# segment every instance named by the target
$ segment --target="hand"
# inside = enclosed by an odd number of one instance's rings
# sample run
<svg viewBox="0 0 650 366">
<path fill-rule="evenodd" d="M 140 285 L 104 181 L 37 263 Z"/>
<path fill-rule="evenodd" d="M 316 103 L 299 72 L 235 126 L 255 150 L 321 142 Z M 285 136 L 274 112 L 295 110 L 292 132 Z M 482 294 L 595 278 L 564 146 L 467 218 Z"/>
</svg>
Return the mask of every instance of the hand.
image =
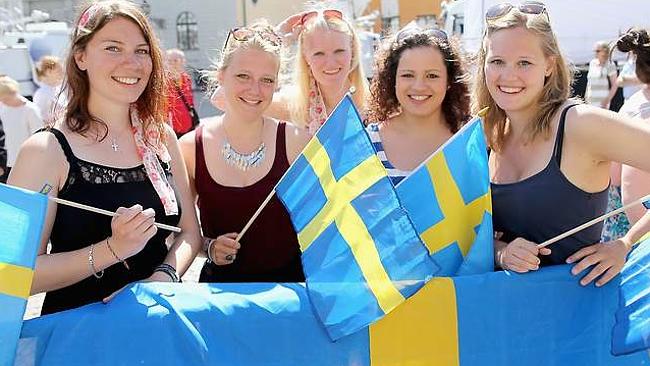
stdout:
<svg viewBox="0 0 650 366">
<path fill-rule="evenodd" d="M 606 100 L 603 100 L 600 104 L 601 108 L 608 109 L 609 109 L 609 107 L 610 101 Z"/>
<path fill-rule="evenodd" d="M 594 266 L 590 272 L 580 280 L 580 284 L 584 287 L 600 276 L 595 284 L 599 287 L 604 285 L 617 275 L 622 269 L 627 256 L 632 247 L 622 239 L 618 239 L 610 242 L 595 244 L 581 249 L 566 259 L 566 263 L 573 263 L 579 261 L 571 270 L 573 275 L 578 275 L 589 267 Z"/>
<path fill-rule="evenodd" d="M 110 295 L 101 300 L 105 304 L 106 304 L 111 301 L 112 301 L 114 297 L 115 297 L 120 293 L 127 287 L 131 285 L 129 284 L 126 285 L 115 291 Z"/>
<path fill-rule="evenodd" d="M 210 256 L 216 265 L 227 265 L 232 263 L 235 259 L 238 251 L 241 245 L 235 240 L 237 237 L 238 233 L 229 233 L 227 234 L 221 235 L 216 239 L 212 239 L 213 244 L 208 246 L 208 250 L 211 250 Z"/>
<path fill-rule="evenodd" d="M 158 228 L 154 225 L 155 217 L 155 211 L 151 208 L 143 210 L 141 205 L 135 205 L 129 208 L 119 207 L 116 212 L 118 214 L 112 219 L 111 223 L 112 235 L 109 243 L 120 259 L 125 259 L 130 257 L 141 251 L 149 240 L 156 234 Z"/>
<path fill-rule="evenodd" d="M 551 253 L 550 248 L 544 248 L 538 249 L 536 244 L 522 238 L 516 238 L 504 247 L 497 255 L 497 263 L 500 264 L 501 268 L 520 273 L 525 273 L 529 271 L 539 269 L 540 262 L 539 255 L 547 255 Z"/>
<path fill-rule="evenodd" d="M 275 32 L 279 35 L 285 39 L 291 40 L 296 38 L 300 33 L 302 29 L 301 25 L 298 25 L 303 16 L 307 12 L 302 12 L 289 16 L 275 27 Z"/>
</svg>

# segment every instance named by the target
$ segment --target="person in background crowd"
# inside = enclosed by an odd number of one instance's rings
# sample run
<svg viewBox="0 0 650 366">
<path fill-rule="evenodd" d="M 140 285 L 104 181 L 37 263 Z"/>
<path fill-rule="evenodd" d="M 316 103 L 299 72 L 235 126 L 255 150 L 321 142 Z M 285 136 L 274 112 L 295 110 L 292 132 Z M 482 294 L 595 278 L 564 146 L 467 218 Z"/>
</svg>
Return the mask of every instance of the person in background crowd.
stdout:
<svg viewBox="0 0 650 366">
<path fill-rule="evenodd" d="M 188 132 L 196 126 L 195 117 L 198 122 L 198 116 L 195 116 L 196 112 L 194 108 L 194 103 L 192 91 L 192 81 L 185 69 L 186 60 L 185 55 L 180 49 L 170 49 L 166 51 L 166 61 L 170 76 L 169 88 L 167 92 L 169 105 L 171 123 L 176 134 L 179 137 Z"/>
<path fill-rule="evenodd" d="M 640 89 L 627 99 L 619 113 L 634 118 L 637 124 L 647 127 L 650 123 L 650 34 L 647 29 L 633 28 L 619 38 L 616 46 L 620 51 L 635 53 L 635 74 L 640 83 Z M 629 165 L 623 165 L 621 171 L 621 183 L 623 204 L 628 204 L 650 193 L 650 171 L 638 169 Z M 637 205 L 626 210 L 626 214 L 631 223 L 635 223 L 643 217 L 645 210 L 643 206 Z"/>
<path fill-rule="evenodd" d="M 499 4 L 489 8 L 485 14 L 487 27 L 478 56 L 478 70 L 472 105 L 474 111 L 489 107 L 483 122 L 491 151 L 489 165 L 492 184 L 493 219 L 495 233 L 495 262 L 499 268 L 520 272 L 533 271 L 544 265 L 576 263 L 571 272 L 577 276 L 588 270 L 579 282 L 584 286 L 595 280 L 597 286 L 602 286 L 620 272 L 634 243 L 650 229 L 650 211 L 621 238 L 608 243 L 600 243 L 602 224 L 592 226 L 545 248 L 538 248 L 537 244 L 563 233 L 605 213 L 610 175 L 610 161 L 623 162 L 644 170 L 650 170 L 650 156 L 646 153 L 650 142 L 650 126 L 637 124 L 613 112 L 583 104 L 569 98 L 572 75 L 560 50 L 544 3 L 526 2 L 519 5 Z"/>
<path fill-rule="evenodd" d="M 55 115 L 62 113 L 65 106 L 65 98 L 61 93 L 63 77 L 63 67 L 58 57 L 52 56 L 43 56 L 38 62 L 36 66 L 36 76 L 41 85 L 34 95 L 33 100 L 38 107 L 45 124 L 49 124 L 53 123 L 55 119 Z"/>
<path fill-rule="evenodd" d="M 203 121 L 199 128 L 180 139 L 193 190 L 196 194 L 204 237 L 208 237 L 206 248 L 209 260 L 204 264 L 200 277 L 201 282 L 300 282 L 304 280 L 297 237 L 285 208 L 275 196 L 238 243 L 236 239 L 238 235 L 306 144 L 308 137 L 306 132 L 291 124 L 263 116 L 275 92 L 280 63 L 281 39 L 267 23 L 259 22 L 247 27 L 235 28 L 230 32 L 212 78 L 221 85 L 224 101 L 224 115 Z"/>
<path fill-rule="evenodd" d="M 7 161 L 5 145 L 5 136 L 2 124 L 2 120 L 0 118 L 0 183 L 5 183 L 8 176 L 6 169 L 6 163 Z"/>
<path fill-rule="evenodd" d="M 367 129 L 380 158 L 394 183 L 398 183 L 417 167 L 455 133 L 469 118 L 469 95 L 463 60 L 455 43 L 451 42 L 443 31 L 435 29 L 422 29 L 415 27 L 403 29 L 394 36 L 386 39 L 380 48 L 376 63 L 376 75 L 371 84 L 371 94 L 368 106 L 368 117 L 371 122 Z"/>
<path fill-rule="evenodd" d="M 120 289 L 131 282 L 143 280 L 179 282 L 180 277 L 190 265 L 201 245 L 200 233 L 184 164 L 175 135 L 167 123 L 164 93 L 166 87 L 161 49 L 149 21 L 137 5 L 125 0 L 110 0 L 92 3 L 82 8 L 71 36 L 71 45 L 66 62 L 66 92 L 69 97 L 65 115 L 50 128 L 34 135 L 24 144 L 9 178 L 9 184 L 37 191 L 49 184 L 53 196 L 115 212 L 114 218 L 68 206 L 51 204 L 48 209 L 33 279 L 31 293 L 46 292 L 42 312 L 46 314 L 69 309 L 102 300 L 107 301 Z M 155 226 L 154 222 L 180 226 L 181 233 L 171 238 L 169 250 L 166 241 L 170 233 Z M 51 244 L 51 252 L 47 252 L 48 240 Z"/>
<path fill-rule="evenodd" d="M 19 86 L 18 82 L 8 76 L 2 76 L 0 79 L 0 118 L 5 138 L 4 142 L 7 156 L 4 177 L 7 177 L 15 163 L 21 146 L 34 132 L 43 127 L 43 122 L 38 107 L 32 102 L 28 100 L 19 94 Z"/>
<path fill-rule="evenodd" d="M 643 85 L 638 78 L 635 70 L 636 66 L 636 59 L 635 52 L 630 51 L 626 61 L 622 68 L 620 73 L 617 79 L 617 83 L 618 87 L 622 87 L 623 92 L 623 96 L 626 101 L 635 93 L 641 89 L 642 89 Z"/>
<path fill-rule="evenodd" d="M 588 104 L 602 108 L 608 109 L 617 89 L 617 82 L 616 84 L 617 73 L 616 66 L 610 60 L 610 51 L 608 43 L 604 41 L 599 41 L 594 46 L 594 50 L 596 57 L 590 61 L 587 77 L 587 83 L 585 99 Z"/>
</svg>

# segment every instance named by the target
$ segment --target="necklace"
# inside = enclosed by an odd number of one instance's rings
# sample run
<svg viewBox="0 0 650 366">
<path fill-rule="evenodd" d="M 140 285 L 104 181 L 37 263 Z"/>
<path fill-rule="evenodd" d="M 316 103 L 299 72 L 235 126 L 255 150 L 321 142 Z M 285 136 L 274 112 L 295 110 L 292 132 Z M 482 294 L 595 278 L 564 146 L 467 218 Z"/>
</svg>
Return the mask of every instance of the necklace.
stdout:
<svg viewBox="0 0 650 366">
<path fill-rule="evenodd" d="M 120 137 L 120 139 L 125 132 L 123 131 L 117 136 L 112 136 L 112 133 L 111 136 L 111 147 L 114 152 L 118 152 L 120 150 L 120 146 L 118 143 L 118 139 L 116 138 Z"/>
<path fill-rule="evenodd" d="M 243 154 L 235 150 L 229 142 L 229 140 L 225 126 L 223 126 L 225 138 L 221 152 L 224 160 L 227 164 L 243 171 L 259 166 L 264 160 L 266 151 L 266 147 L 261 136 L 260 137 L 261 142 L 257 149 L 248 154 Z M 261 135 L 263 134 L 264 124 L 264 119 L 262 125 L 262 131 Z"/>
</svg>

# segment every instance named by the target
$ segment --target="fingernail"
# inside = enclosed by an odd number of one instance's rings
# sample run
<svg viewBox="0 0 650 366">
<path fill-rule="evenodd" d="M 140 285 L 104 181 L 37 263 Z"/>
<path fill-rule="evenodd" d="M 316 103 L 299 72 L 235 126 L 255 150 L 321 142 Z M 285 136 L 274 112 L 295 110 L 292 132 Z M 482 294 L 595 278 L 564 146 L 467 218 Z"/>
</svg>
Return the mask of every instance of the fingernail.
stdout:
<svg viewBox="0 0 650 366">
<path fill-rule="evenodd" d="M 571 263 L 574 261 L 570 258 L 567 258 L 566 261 L 566 263 L 570 264 Z"/>
</svg>

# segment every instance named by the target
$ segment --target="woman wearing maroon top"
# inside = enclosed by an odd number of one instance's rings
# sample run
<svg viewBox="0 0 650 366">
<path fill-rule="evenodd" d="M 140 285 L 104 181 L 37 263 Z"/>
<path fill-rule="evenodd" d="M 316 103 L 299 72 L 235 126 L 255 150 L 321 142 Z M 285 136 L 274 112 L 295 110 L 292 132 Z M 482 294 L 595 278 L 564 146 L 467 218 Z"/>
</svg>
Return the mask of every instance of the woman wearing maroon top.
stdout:
<svg viewBox="0 0 650 366">
<path fill-rule="evenodd" d="M 271 191 L 308 140 L 307 135 L 295 126 L 262 116 L 273 97 L 280 64 L 281 40 L 267 24 L 256 24 L 249 27 L 235 29 L 230 32 L 214 74 L 225 95 L 225 114 L 206 121 L 194 131 L 182 137 L 181 144 L 192 187 L 197 198 L 203 234 L 208 240 L 208 260 L 202 270 L 200 281 L 209 282 L 295 282 L 304 281 L 297 238 L 287 213 L 281 203 L 274 197 L 238 243 L 235 238 Z"/>
</svg>

